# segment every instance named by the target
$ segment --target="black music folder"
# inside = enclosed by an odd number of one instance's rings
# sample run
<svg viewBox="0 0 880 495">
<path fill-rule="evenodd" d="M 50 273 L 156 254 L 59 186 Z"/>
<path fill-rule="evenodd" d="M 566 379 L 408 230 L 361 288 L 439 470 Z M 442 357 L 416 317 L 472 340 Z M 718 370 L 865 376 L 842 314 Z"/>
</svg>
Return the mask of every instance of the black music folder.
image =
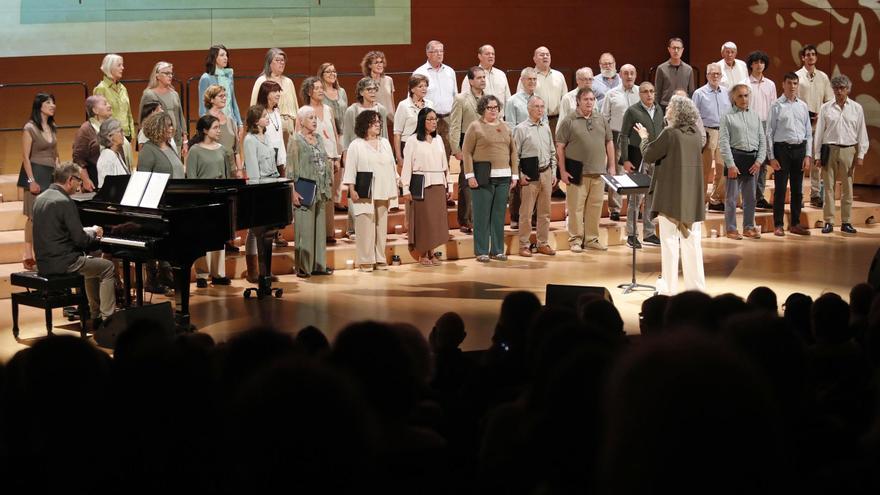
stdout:
<svg viewBox="0 0 880 495">
<path fill-rule="evenodd" d="M 479 186 L 488 186 L 490 182 L 491 176 L 491 162 L 487 161 L 474 161 L 473 164 L 473 172 Z"/>
<path fill-rule="evenodd" d="M 645 193 L 651 184 L 651 177 L 642 173 L 635 172 L 633 173 L 619 175 L 603 174 L 600 176 L 606 184 L 614 191 L 620 194 L 640 194 Z"/>
<path fill-rule="evenodd" d="M 46 187 L 54 182 L 54 167 L 36 164 L 32 164 L 32 173 L 34 177 L 34 182 L 41 185 L 41 188 Z M 26 173 L 22 164 L 17 182 L 17 186 L 28 190 L 29 186 Z M 84 168 L 82 172 L 87 173 Z"/>
<path fill-rule="evenodd" d="M 731 149 L 731 150 L 735 165 L 738 169 L 740 174 L 747 175 L 751 175 L 749 170 L 756 160 L 757 156 L 757 151 L 753 152 L 747 152 L 736 149 Z"/>
<path fill-rule="evenodd" d="M 367 199 L 371 197 L 371 193 L 373 176 L 373 172 L 357 172 L 355 183 L 355 190 L 360 198 Z"/>
<path fill-rule="evenodd" d="M 422 174 L 412 174 L 411 177 L 409 187 L 409 191 L 413 200 L 423 200 L 425 196 L 424 197 L 425 185 L 425 176 Z"/>
<path fill-rule="evenodd" d="M 304 178 L 297 179 L 294 185 L 294 189 L 301 197 L 300 202 L 300 206 L 308 208 L 314 204 L 316 198 L 317 188 L 316 182 L 312 180 Z"/>
<path fill-rule="evenodd" d="M 583 162 L 575 160 L 569 158 L 565 158 L 565 167 L 566 171 L 570 176 L 570 182 L 576 185 L 580 185 L 582 181 L 583 169 Z"/>
<path fill-rule="evenodd" d="M 519 159 L 519 168 L 521 175 L 525 176 L 531 181 L 539 181 L 539 166 L 538 157 L 524 157 Z"/>
</svg>

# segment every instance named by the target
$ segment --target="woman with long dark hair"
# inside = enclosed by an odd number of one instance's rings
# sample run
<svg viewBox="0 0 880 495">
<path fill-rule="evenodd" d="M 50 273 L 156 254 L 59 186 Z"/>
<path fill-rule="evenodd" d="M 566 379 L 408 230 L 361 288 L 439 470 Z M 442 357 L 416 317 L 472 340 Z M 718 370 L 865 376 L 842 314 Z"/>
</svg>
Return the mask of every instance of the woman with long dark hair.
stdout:
<svg viewBox="0 0 880 495">
<path fill-rule="evenodd" d="M 438 117 L 435 111 L 427 107 L 419 111 L 415 133 L 404 149 L 401 182 L 404 196 L 411 196 L 410 187 L 415 176 L 422 184 L 420 198 L 411 200 L 408 233 L 410 249 L 418 253 L 419 263 L 424 266 L 435 266 L 440 264 L 440 260 L 435 257 L 433 251 L 436 247 L 445 244 L 449 237 L 446 201 L 451 198 L 451 193 L 447 193 L 448 162 L 443 141 L 437 134 Z"/>
<path fill-rule="evenodd" d="M 224 179 L 232 176 L 232 163 L 230 158 L 219 141 L 221 133 L 219 119 L 207 113 L 198 120 L 196 128 L 197 134 L 189 142 L 189 151 L 186 162 L 186 177 L 194 179 Z M 197 281 L 197 288 L 207 288 L 209 271 L 211 276 L 213 285 L 230 285 L 230 280 L 225 275 L 225 249 L 208 252 L 205 258 L 208 269 L 201 263 L 201 259 L 195 264 Z"/>
<path fill-rule="evenodd" d="M 22 142 L 22 165 L 17 186 L 23 189 L 23 212 L 27 217 L 25 228 L 25 240 L 23 258 L 23 265 L 26 270 L 36 270 L 36 263 L 33 248 L 33 207 L 37 196 L 52 184 L 54 168 L 60 163 L 57 147 L 57 130 L 54 118 L 56 107 L 54 95 L 40 92 L 36 95 L 33 102 L 31 114 L 23 129 Z"/>
<path fill-rule="evenodd" d="M 219 85 L 226 90 L 227 98 L 227 104 L 223 109 L 223 113 L 228 117 L 232 118 L 236 126 L 236 131 L 242 126 L 242 120 L 236 98 L 234 87 L 234 72 L 229 62 L 229 53 L 224 45 L 220 44 L 211 47 L 206 57 L 205 66 L 205 71 L 199 79 L 199 117 L 207 112 L 204 102 L 204 94 L 210 85 Z"/>
</svg>

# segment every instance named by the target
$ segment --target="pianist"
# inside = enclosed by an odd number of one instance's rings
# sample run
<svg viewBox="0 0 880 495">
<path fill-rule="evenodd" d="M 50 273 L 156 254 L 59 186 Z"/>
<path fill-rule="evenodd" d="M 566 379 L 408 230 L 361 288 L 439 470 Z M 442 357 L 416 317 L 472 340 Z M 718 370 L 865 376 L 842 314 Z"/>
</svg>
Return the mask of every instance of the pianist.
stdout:
<svg viewBox="0 0 880 495">
<path fill-rule="evenodd" d="M 115 311 L 114 263 L 99 257 L 92 257 L 85 254 L 103 234 L 101 227 L 83 228 L 76 205 L 69 196 L 79 190 L 83 182 L 81 167 L 71 162 L 66 162 L 54 169 L 54 181 L 45 192 L 37 197 L 34 207 L 34 249 L 40 273 L 46 275 L 77 272 L 84 276 L 91 315 L 95 318 L 92 329 Z"/>
</svg>

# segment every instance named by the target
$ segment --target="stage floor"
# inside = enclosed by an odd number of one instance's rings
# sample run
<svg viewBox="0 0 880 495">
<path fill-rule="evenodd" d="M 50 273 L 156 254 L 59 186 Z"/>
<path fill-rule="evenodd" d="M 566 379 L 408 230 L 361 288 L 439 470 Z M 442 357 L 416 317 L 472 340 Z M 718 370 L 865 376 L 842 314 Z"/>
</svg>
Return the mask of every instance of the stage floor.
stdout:
<svg viewBox="0 0 880 495">
<path fill-rule="evenodd" d="M 447 262 L 434 269 L 413 264 L 367 273 L 350 270 L 338 270 L 334 275 L 299 279 L 292 275 L 281 276 L 277 286 L 284 288 L 283 299 L 243 300 L 242 290 L 248 284 L 236 279 L 230 287 L 198 289 L 193 285 L 191 304 L 192 321 L 199 329 L 220 341 L 258 324 L 269 324 L 292 334 L 308 324 L 319 327 L 331 338 L 349 321 L 371 319 L 409 322 L 427 335 L 437 317 L 448 310 L 460 313 L 466 322 L 468 336 L 464 344 L 466 351 L 487 348 L 503 297 L 516 289 L 534 291 L 543 302 L 546 283 L 601 286 L 608 287 L 623 317 L 627 333 L 638 333 L 638 314 L 642 301 L 653 294 L 647 290 L 624 295 L 616 286 L 630 281 L 631 249 L 615 245 L 606 252 L 588 251 L 578 255 L 565 250 L 552 257 L 537 255 L 529 259 L 511 255 L 507 262 L 477 263 L 473 258 Z M 703 248 L 708 290 L 713 295 L 730 292 L 745 297 L 755 286 L 766 285 L 777 291 L 780 305 L 791 292 L 802 292 L 814 297 L 831 290 L 847 298 L 852 285 L 866 280 L 869 265 L 880 244 L 880 225 L 857 225 L 858 236 L 845 236 L 838 231 L 824 236 L 815 228 L 809 238 L 789 234 L 782 238 L 765 233 L 762 239 L 735 241 L 724 238 L 703 239 Z M 6 361 L 18 350 L 46 334 L 42 310 L 22 306 L 20 315 L 21 343 L 12 337 L 10 311 L 0 313 L 0 359 Z M 654 285 L 660 270 L 660 249 L 653 246 L 638 251 L 637 282 Z M 62 318 L 59 309 L 55 314 L 57 334 L 76 327 Z M 154 303 L 166 298 L 155 296 Z"/>
</svg>

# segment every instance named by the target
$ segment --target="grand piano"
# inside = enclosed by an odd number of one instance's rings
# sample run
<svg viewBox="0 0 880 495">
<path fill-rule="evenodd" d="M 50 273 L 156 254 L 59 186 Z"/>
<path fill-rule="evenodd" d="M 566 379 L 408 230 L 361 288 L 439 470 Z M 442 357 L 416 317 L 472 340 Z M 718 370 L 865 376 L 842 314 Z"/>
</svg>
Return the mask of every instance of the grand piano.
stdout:
<svg viewBox="0 0 880 495">
<path fill-rule="evenodd" d="M 207 252 L 223 249 L 225 242 L 233 238 L 236 230 L 253 229 L 257 230 L 260 273 L 258 287 L 245 290 L 245 298 L 254 290 L 259 298 L 272 294 L 280 298 L 282 289 L 272 288 L 270 274 L 273 238 L 276 231 L 292 222 L 290 180 L 284 178 L 255 180 L 233 179 L 170 179 L 157 209 L 120 205 L 128 176 L 106 177 L 105 188 L 91 199 L 77 202 L 83 225 L 98 225 L 103 228 L 102 249 L 125 261 L 141 262 L 152 259 L 168 261 L 172 268 L 176 294 L 175 322 L 179 329 L 188 331 L 194 329 L 190 321 L 189 306 L 190 276 L 193 263 Z M 130 292 L 130 280 L 125 269 L 127 295 Z M 139 287 L 138 303 L 143 302 Z M 136 273 L 140 285 L 140 269 Z"/>
</svg>

